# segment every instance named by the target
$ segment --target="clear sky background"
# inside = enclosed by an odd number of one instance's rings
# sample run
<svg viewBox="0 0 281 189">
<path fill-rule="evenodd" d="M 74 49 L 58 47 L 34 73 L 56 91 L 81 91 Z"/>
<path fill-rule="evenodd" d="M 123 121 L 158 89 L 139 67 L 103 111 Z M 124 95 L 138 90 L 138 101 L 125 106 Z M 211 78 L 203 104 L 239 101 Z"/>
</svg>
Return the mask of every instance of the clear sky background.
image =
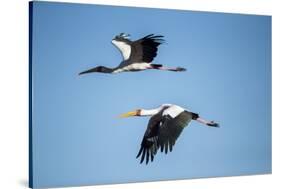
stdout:
<svg viewBox="0 0 281 189">
<path fill-rule="evenodd" d="M 33 102 L 33 179 L 35 187 L 86 185 L 112 183 L 209 177 L 271 173 L 271 16 L 261 16 L 169 10 L 55 3 L 37 2 L 34 5 L 33 20 Z M 165 154 L 157 153 L 153 163 L 139 165 L 139 160 L 135 159 L 149 118 L 139 117 L 124 119 L 117 118 L 119 114 L 139 108 L 154 108 L 164 103 L 173 103 L 197 112 L 203 117 L 220 123 L 220 128 L 207 127 L 192 121 L 178 139 L 172 153 Z M 159 47 L 158 56 L 154 59 L 154 63 L 188 68 L 186 72 L 177 73 L 153 70 L 139 72 L 110 75 L 100 74 L 93 74 L 78 76 L 79 72 L 98 65 L 114 67 L 121 62 L 121 54 L 111 43 L 111 39 L 122 31 L 130 34 L 133 41 L 151 33 L 164 35 L 167 42 Z"/>
</svg>

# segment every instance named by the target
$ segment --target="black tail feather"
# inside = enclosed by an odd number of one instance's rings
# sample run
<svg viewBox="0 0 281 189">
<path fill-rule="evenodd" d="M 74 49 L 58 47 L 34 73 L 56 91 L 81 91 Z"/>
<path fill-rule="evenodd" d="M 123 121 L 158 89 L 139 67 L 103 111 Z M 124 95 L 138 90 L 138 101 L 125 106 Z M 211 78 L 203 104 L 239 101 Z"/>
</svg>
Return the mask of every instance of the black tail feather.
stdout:
<svg viewBox="0 0 281 189">
<path fill-rule="evenodd" d="M 151 64 L 151 66 L 155 69 L 159 68 L 163 66 L 162 64 Z"/>
</svg>

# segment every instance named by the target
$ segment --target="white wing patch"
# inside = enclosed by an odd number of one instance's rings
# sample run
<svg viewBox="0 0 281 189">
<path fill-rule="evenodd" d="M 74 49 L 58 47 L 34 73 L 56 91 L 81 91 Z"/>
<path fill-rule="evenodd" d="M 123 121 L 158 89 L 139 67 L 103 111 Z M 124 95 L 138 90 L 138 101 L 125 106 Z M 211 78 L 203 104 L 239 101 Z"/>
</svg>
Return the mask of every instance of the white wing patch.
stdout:
<svg viewBox="0 0 281 189">
<path fill-rule="evenodd" d="M 165 110 L 164 109 L 163 115 L 169 115 L 173 118 L 174 118 L 184 111 L 186 110 L 181 107 L 176 105 L 171 105 L 170 107 Z"/>
<path fill-rule="evenodd" d="M 124 42 L 120 41 L 112 40 L 112 42 L 120 51 L 122 55 L 124 60 L 126 60 L 130 57 L 131 51 L 131 46 L 127 44 Z"/>
</svg>

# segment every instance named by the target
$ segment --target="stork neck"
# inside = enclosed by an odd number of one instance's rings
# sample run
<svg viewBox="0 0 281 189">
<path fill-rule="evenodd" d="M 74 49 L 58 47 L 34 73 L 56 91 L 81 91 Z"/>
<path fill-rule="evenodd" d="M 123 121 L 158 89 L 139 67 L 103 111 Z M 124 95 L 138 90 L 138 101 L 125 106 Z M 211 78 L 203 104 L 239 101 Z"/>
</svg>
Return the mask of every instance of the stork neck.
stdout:
<svg viewBox="0 0 281 189">
<path fill-rule="evenodd" d="M 140 116 L 152 116 L 160 112 L 162 110 L 159 108 L 155 109 L 151 109 L 147 110 L 145 109 L 141 109 L 140 114 Z"/>
<path fill-rule="evenodd" d="M 99 70 L 98 71 L 98 72 L 107 73 L 112 73 L 114 70 L 114 68 L 104 67 L 106 66 L 100 66 Z"/>
</svg>

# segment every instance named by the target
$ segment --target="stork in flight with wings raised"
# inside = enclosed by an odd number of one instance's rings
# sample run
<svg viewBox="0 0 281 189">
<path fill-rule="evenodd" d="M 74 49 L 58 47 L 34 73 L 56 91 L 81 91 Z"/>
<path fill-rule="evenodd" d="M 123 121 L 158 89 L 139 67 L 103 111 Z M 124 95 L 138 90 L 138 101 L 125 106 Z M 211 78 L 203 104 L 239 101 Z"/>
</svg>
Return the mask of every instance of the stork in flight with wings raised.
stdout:
<svg viewBox="0 0 281 189">
<path fill-rule="evenodd" d="M 98 66 L 94 68 L 79 73 L 79 75 L 89 73 L 95 72 L 106 73 L 114 73 L 138 71 L 146 70 L 151 69 L 163 70 L 179 72 L 182 71 L 186 71 L 186 69 L 181 67 L 169 68 L 171 67 L 165 67 L 160 64 L 152 64 L 153 59 L 157 56 L 158 46 L 164 42 L 163 36 L 151 34 L 144 37 L 135 41 L 131 41 L 128 34 L 121 33 L 114 38 L 112 42 L 119 50 L 123 56 L 123 60 L 118 66 L 114 68 L 110 68 L 103 66 Z"/>
</svg>

